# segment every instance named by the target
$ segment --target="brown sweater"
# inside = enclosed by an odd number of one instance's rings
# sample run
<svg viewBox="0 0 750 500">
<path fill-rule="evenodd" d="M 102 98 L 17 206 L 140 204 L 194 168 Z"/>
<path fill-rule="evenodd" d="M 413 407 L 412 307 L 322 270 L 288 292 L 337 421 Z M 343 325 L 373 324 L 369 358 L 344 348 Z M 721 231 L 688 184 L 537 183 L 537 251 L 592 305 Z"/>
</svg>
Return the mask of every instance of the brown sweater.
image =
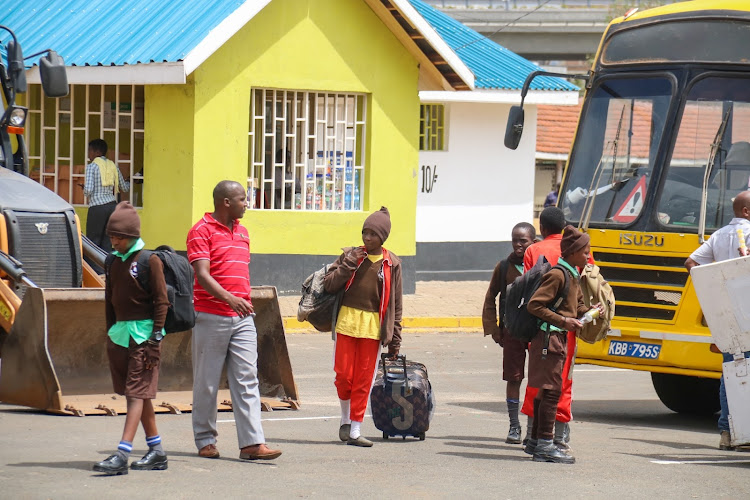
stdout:
<svg viewBox="0 0 750 500">
<path fill-rule="evenodd" d="M 565 297 L 555 313 L 549 309 L 558 292 L 564 285 L 564 271 L 554 268 L 545 274 L 539 287 L 530 300 L 527 306 L 528 312 L 552 325 L 564 329 L 564 317 L 579 318 L 588 310 L 584 303 L 579 281 L 568 273 L 567 277 L 569 284 L 567 297 Z"/>
<path fill-rule="evenodd" d="M 365 258 L 355 273 L 355 277 L 349 289 L 343 294 L 342 305 L 369 312 L 379 312 L 380 302 L 381 297 L 378 273 L 382 265 L 382 260 L 374 263 L 367 258 Z"/>
<path fill-rule="evenodd" d="M 501 301 L 506 287 L 514 281 L 521 274 L 512 263 L 508 262 L 508 266 L 506 275 L 503 280 L 502 273 L 502 265 L 507 259 L 498 263 L 493 272 L 489 287 L 485 296 L 482 315 L 482 320 L 484 335 L 491 335 L 495 333 L 499 334 L 502 326 L 498 324 L 498 307 L 496 299 L 499 293 Z"/>
<path fill-rule="evenodd" d="M 381 324 L 381 343 L 392 349 L 399 349 L 401 344 L 402 294 L 402 283 L 401 260 L 393 253 L 388 251 L 391 264 L 391 291 L 384 318 Z M 352 253 L 352 248 L 346 248 L 330 267 L 324 279 L 325 290 L 329 293 L 337 293 L 342 292 L 351 276 L 357 269 L 358 262 Z M 379 300 L 383 285 L 382 281 L 378 279 Z M 388 265 L 383 261 L 373 264 L 379 271 L 381 265 Z M 335 326 L 338 314 L 337 310 L 333 318 L 333 325 Z M 363 265 L 370 261 L 366 257 L 361 264 Z M 353 293 L 354 284 L 349 290 Z"/>
<path fill-rule="evenodd" d="M 130 273 L 130 267 L 136 260 L 140 252 L 135 252 L 124 261 L 117 256 L 112 262 L 105 288 L 105 311 L 108 331 L 117 321 L 154 319 L 154 332 L 161 331 L 165 321 L 169 304 L 162 263 L 157 255 L 151 255 L 149 259 L 150 271 L 149 278 L 151 294 L 143 289 L 138 282 Z"/>
</svg>

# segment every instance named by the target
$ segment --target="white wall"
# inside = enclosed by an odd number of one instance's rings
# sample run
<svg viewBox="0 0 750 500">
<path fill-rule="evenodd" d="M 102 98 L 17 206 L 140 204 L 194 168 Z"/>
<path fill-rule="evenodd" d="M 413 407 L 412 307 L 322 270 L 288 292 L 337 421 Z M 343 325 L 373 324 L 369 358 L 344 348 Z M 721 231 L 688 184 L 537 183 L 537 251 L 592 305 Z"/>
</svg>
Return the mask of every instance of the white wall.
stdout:
<svg viewBox="0 0 750 500">
<path fill-rule="evenodd" d="M 525 105 L 525 124 L 523 137 L 517 150 L 508 150 L 503 143 L 510 104 L 460 103 L 446 103 L 448 147 L 447 151 L 438 152 L 420 151 L 420 161 L 417 205 L 416 242 L 454 242 L 509 241 L 512 227 L 522 221 L 532 222 L 534 189 L 536 132 L 536 105 Z M 437 178 L 428 194 L 429 181 L 425 184 L 423 173 L 428 165 L 433 172 L 437 166 Z"/>
</svg>

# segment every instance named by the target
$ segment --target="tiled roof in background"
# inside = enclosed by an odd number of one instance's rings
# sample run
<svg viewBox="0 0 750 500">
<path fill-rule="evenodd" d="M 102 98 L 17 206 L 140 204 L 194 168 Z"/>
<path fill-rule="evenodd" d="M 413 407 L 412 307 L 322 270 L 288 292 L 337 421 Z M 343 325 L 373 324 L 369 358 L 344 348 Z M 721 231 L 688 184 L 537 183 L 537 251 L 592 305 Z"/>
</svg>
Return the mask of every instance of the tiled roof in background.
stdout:
<svg viewBox="0 0 750 500">
<path fill-rule="evenodd" d="M 722 119 L 721 105 L 703 104 L 699 106 L 693 104 L 685 109 L 680 126 L 680 131 L 676 141 L 673 160 L 697 160 L 704 162 L 708 159 L 710 147 Z M 538 105 L 536 153 L 568 155 L 575 134 L 581 107 L 581 102 L 576 106 Z M 649 157 L 649 143 L 651 135 L 651 115 L 650 108 L 641 104 L 635 108 L 633 119 L 633 130 L 630 154 L 641 161 Z M 741 141 L 750 141 L 750 109 L 736 107 L 733 116 L 732 136 L 726 138 L 729 144 Z M 605 140 L 610 141 L 615 138 L 621 114 L 611 111 L 606 127 Z M 626 113 L 620 136 L 620 143 L 626 148 L 629 119 Z"/>
<path fill-rule="evenodd" d="M 499 89 L 520 90 L 528 74 L 541 68 L 531 62 L 473 30 L 421 0 L 409 0 L 413 6 L 428 22 L 475 75 L 475 89 Z M 562 79 L 551 77 L 536 77 L 531 86 L 531 90 L 568 91 L 578 91 L 577 87 Z"/>
</svg>

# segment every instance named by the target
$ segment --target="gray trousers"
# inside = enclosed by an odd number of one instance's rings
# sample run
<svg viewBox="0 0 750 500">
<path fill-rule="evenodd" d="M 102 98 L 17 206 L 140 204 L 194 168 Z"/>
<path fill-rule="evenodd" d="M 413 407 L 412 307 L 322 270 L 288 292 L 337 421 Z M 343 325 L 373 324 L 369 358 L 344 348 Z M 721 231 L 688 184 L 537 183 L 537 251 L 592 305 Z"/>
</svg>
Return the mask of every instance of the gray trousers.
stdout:
<svg viewBox="0 0 750 500">
<path fill-rule="evenodd" d="M 257 334 L 253 317 L 230 317 L 197 312 L 192 338 L 193 384 L 193 397 L 192 420 L 195 443 L 198 449 L 210 444 L 215 444 L 218 434 L 216 425 L 217 415 L 217 396 L 223 367 L 226 362 L 228 380 L 237 432 L 239 448 L 265 443 L 260 417 L 261 413 L 257 361 Z"/>
</svg>

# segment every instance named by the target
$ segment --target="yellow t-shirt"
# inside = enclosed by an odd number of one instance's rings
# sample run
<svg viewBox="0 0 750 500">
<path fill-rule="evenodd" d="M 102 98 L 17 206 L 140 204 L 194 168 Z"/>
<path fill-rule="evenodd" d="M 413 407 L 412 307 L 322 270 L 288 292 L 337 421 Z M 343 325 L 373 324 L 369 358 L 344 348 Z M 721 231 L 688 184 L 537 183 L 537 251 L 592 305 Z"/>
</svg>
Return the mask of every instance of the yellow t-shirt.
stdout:
<svg viewBox="0 0 750 500">
<path fill-rule="evenodd" d="M 337 333 L 356 338 L 363 338 L 380 340 L 380 320 L 378 312 L 365 311 L 347 306 L 341 306 L 339 313 L 336 328 Z M 368 255 L 367 257 L 373 264 L 382 260 L 382 255 Z"/>
</svg>

